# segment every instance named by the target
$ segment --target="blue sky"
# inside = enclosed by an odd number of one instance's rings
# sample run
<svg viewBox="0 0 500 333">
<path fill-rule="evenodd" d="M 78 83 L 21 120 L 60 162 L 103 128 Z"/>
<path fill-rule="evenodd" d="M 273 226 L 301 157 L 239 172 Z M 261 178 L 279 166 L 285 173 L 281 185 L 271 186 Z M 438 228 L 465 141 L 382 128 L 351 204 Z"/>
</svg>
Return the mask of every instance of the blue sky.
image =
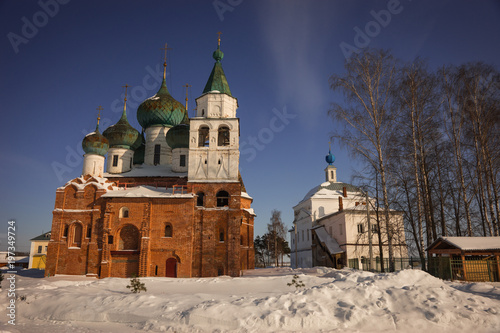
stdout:
<svg viewBox="0 0 500 333">
<path fill-rule="evenodd" d="M 186 82 L 192 86 L 189 92 L 189 115 L 193 115 L 194 99 L 201 94 L 214 62 L 211 56 L 216 47 L 217 32 L 222 31 L 221 49 L 226 54 L 222 62 L 232 93 L 239 101 L 241 159 L 240 168 L 248 192 L 254 199 L 256 235 L 264 234 L 272 209 L 281 210 L 283 221 L 290 227 L 293 219 L 292 207 L 314 186 L 323 182 L 329 136 L 340 127 L 326 116 L 330 103 L 342 100 L 329 89 L 328 79 L 331 74 L 343 72 L 344 53 L 339 45 L 348 45 L 361 49 L 366 46 L 391 49 L 394 55 L 408 62 L 419 56 L 427 59 L 432 67 L 481 60 L 499 67 L 500 57 L 500 1 L 494 1 L 270 1 L 266 0 L 166 1 L 127 1 L 27 0 L 23 1 L 0 1 L 0 100 L 2 105 L 0 171 L 2 175 L 0 198 L 0 250 L 4 250 L 8 219 L 17 219 L 17 250 L 28 250 L 28 240 L 50 229 L 56 188 L 80 174 L 82 167 L 81 141 L 86 133 L 94 130 L 98 106 L 103 105 L 102 129 L 118 121 L 122 107 L 123 85 L 129 84 L 128 119 L 139 130 L 135 108 L 146 98 L 155 94 L 161 79 L 162 47 L 166 42 L 173 49 L 169 52 L 167 85 L 175 99 L 184 102 Z M 339 181 L 350 182 L 352 172 L 361 166 L 335 141 L 332 148 L 336 161 Z M 358 36 L 356 30 L 367 34 L 365 38 Z"/>
</svg>

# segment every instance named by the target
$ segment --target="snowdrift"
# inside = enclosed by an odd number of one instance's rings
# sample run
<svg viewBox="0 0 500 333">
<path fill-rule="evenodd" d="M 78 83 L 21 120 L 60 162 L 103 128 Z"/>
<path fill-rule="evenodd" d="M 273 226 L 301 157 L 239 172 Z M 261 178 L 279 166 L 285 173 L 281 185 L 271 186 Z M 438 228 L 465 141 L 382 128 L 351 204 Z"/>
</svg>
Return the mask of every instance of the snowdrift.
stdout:
<svg viewBox="0 0 500 333">
<path fill-rule="evenodd" d="M 445 282 L 418 270 L 407 270 L 396 273 L 378 274 L 347 269 L 339 270 L 324 268 L 294 270 L 287 268 L 247 271 L 242 278 L 221 277 L 192 279 L 141 278 L 148 290 L 139 294 L 133 294 L 126 287 L 130 279 L 111 278 L 99 280 L 84 277 L 62 276 L 43 278 L 17 277 L 17 326 L 1 324 L 0 329 L 9 332 L 135 332 L 140 331 L 163 332 L 423 332 L 500 332 L 500 284 L 475 283 L 465 284 Z M 288 286 L 293 274 L 297 274 L 306 287 Z M 0 299 L 2 308 L 8 306 L 4 280 Z"/>
</svg>

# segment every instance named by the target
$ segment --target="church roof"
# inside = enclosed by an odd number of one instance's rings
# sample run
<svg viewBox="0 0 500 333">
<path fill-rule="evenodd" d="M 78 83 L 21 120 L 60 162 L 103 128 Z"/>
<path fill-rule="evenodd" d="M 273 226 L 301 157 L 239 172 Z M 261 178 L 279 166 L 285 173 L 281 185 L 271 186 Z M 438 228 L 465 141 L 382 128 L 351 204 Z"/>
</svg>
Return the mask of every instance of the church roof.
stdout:
<svg viewBox="0 0 500 333">
<path fill-rule="evenodd" d="M 213 53 L 213 57 L 216 61 L 213 68 L 208 80 L 202 93 L 207 93 L 212 91 L 216 91 L 227 94 L 227 95 L 232 96 L 229 86 L 220 61 L 223 57 L 224 53 L 220 50 L 219 46 L 216 51 Z"/>
<path fill-rule="evenodd" d="M 138 187 L 126 188 L 119 188 L 113 191 L 110 191 L 104 194 L 103 197 L 120 197 L 135 198 L 139 197 L 172 198 L 191 198 L 195 195 L 192 193 L 174 193 L 173 188 L 169 188 L 149 186 L 136 186 Z"/>
<path fill-rule="evenodd" d="M 173 172 L 170 167 L 165 166 L 161 167 L 143 164 L 141 165 L 137 165 L 131 170 L 127 172 L 116 174 L 104 173 L 102 177 L 111 178 L 117 178 L 140 177 L 179 177 L 177 178 L 187 177 L 187 172 L 181 173 L 183 172 Z"/>
<path fill-rule="evenodd" d="M 313 197 L 318 198 L 326 198 L 330 197 L 335 198 L 342 194 L 344 186 L 348 192 L 356 192 L 362 194 L 362 191 L 357 187 L 351 184 L 344 183 L 340 182 L 325 182 L 320 185 L 316 186 L 309 191 L 304 197 L 301 201 L 302 202 L 309 199 Z"/>
<path fill-rule="evenodd" d="M 49 241 L 51 236 L 51 231 L 44 233 L 29 240 L 32 241 L 37 241 L 42 240 Z"/>
</svg>

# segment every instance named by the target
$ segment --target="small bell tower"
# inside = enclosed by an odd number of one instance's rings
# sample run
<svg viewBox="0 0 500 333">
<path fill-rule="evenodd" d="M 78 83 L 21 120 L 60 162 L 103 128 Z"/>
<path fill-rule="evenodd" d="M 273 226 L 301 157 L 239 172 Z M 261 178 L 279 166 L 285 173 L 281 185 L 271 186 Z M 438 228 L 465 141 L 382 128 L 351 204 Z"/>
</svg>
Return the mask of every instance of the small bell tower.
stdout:
<svg viewBox="0 0 500 333">
<path fill-rule="evenodd" d="M 330 154 L 326 155 L 325 159 L 328 164 L 328 166 L 324 169 L 326 178 L 325 176 L 327 182 L 337 182 L 337 173 L 336 175 L 337 168 L 332 164 L 335 160 L 335 156 L 331 153 L 331 142 L 329 142 L 329 153 Z"/>
</svg>

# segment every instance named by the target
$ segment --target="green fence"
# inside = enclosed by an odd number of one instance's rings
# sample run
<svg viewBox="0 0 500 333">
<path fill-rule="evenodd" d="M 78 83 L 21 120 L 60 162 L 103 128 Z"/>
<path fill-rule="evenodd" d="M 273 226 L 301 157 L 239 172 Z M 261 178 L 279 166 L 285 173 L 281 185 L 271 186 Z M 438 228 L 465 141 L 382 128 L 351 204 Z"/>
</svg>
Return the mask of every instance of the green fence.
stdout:
<svg viewBox="0 0 500 333">
<path fill-rule="evenodd" d="M 357 258 L 351 259 L 348 260 L 348 267 L 356 269 L 361 269 L 366 271 L 381 272 L 382 270 L 382 263 L 381 259 L 377 257 L 373 259 L 371 268 L 370 270 L 369 259 L 367 258 L 361 258 L 361 260 Z M 394 258 L 394 267 L 395 271 L 399 271 L 405 269 L 421 269 L 422 267 L 420 258 Z M 383 261 L 384 265 L 384 271 L 389 272 L 389 259 L 385 257 Z M 362 263 L 360 267 L 360 262 Z"/>
<path fill-rule="evenodd" d="M 500 265 L 494 258 L 476 259 L 468 259 L 464 260 L 455 258 L 445 257 L 434 257 L 426 259 L 423 266 L 421 258 L 393 258 L 395 271 L 399 271 L 405 269 L 421 269 L 425 266 L 427 273 L 444 280 L 457 280 L 475 282 L 483 282 L 487 281 L 494 282 L 500 282 L 499 269 Z M 355 258 L 348 260 L 348 267 L 356 269 L 369 270 L 369 259 L 363 257 L 361 260 Z M 381 262 L 379 258 L 373 259 L 371 272 L 381 272 Z M 384 271 L 389 272 L 389 260 L 384 257 Z"/>
<path fill-rule="evenodd" d="M 498 269 L 500 264 L 494 259 L 467 259 L 465 260 L 446 257 L 429 258 L 429 268 L 428 272 L 434 276 L 447 280 L 456 280 L 476 282 L 482 282 L 486 281 L 495 282 L 500 282 Z"/>
</svg>

